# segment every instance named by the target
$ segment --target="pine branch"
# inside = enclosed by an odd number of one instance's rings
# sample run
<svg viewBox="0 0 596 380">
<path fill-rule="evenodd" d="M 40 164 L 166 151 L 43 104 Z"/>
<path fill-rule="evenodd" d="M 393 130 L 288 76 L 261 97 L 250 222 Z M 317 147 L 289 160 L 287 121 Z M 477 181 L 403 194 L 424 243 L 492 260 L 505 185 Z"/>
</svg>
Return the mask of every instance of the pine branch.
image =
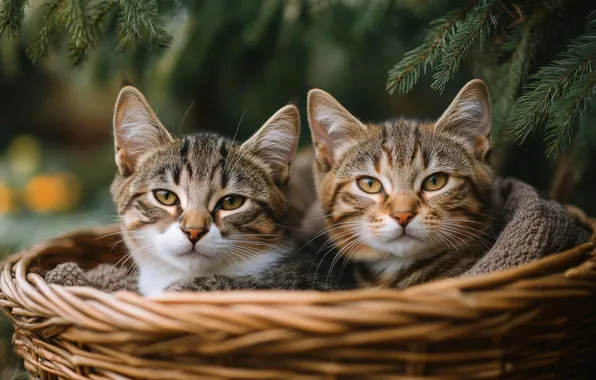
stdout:
<svg viewBox="0 0 596 380">
<path fill-rule="evenodd" d="M 106 15 L 111 11 L 119 8 L 120 3 L 117 1 L 110 1 L 102 0 L 94 5 L 91 9 L 92 30 L 98 32 L 101 23 Z"/>
<path fill-rule="evenodd" d="M 576 130 L 583 114 L 590 105 L 592 101 L 592 97 L 596 94 L 596 70 L 586 77 L 583 78 L 579 85 L 575 86 L 562 97 L 550 111 L 550 121 L 546 130 L 546 139 L 548 143 L 547 154 L 554 156 L 566 149 Z"/>
<path fill-rule="evenodd" d="M 513 107 L 507 123 L 513 127 L 506 133 L 522 142 L 539 127 L 545 123 L 550 115 L 550 111 L 558 100 L 565 96 L 568 91 L 576 86 L 591 72 L 596 61 L 596 28 L 588 30 L 585 34 L 574 39 L 569 45 L 567 51 L 562 54 L 560 58 L 541 68 L 532 78 L 534 82 L 527 86 L 525 93 L 520 97 Z"/>
<path fill-rule="evenodd" d="M 447 36 L 448 43 L 444 47 L 444 52 L 441 60 L 435 69 L 433 77 L 434 81 L 431 86 L 431 88 L 441 91 L 445 88 L 446 83 L 450 80 L 458 69 L 461 61 L 466 55 L 473 43 L 477 41 L 481 44 L 489 35 L 492 28 L 495 24 L 492 14 L 495 6 L 499 4 L 499 0 L 484 0 L 469 12 L 462 21 L 458 21 Z"/>
<path fill-rule="evenodd" d="M 107 14 L 119 4 L 115 1 L 101 1 L 92 5 L 89 10 L 84 1 L 76 0 L 71 5 L 73 8 L 78 1 L 84 4 L 76 5 L 74 12 L 79 13 L 78 20 L 74 28 L 68 28 L 71 35 L 71 41 L 67 46 L 69 53 L 69 59 L 75 67 L 83 64 L 87 60 L 89 52 L 95 45 L 100 37 L 101 32 L 100 27 L 101 23 Z"/>
<path fill-rule="evenodd" d="M 129 48 L 139 47 L 154 48 L 167 48 L 172 42 L 172 37 L 166 32 L 164 24 L 158 12 L 156 0 L 128 0 L 121 3 L 121 11 L 118 26 L 118 38 L 119 42 L 118 51 L 123 51 Z"/>
<path fill-rule="evenodd" d="M 19 33 L 23 24 L 24 16 L 24 9 L 28 3 L 28 0 L 3 0 L 0 5 L 0 38 L 6 30 L 9 37 L 16 37 Z"/>
<path fill-rule="evenodd" d="M 67 30 L 70 35 L 70 41 L 67 46 L 69 54 L 69 59 L 73 62 L 74 66 L 78 66 L 87 59 L 88 51 L 92 45 L 92 41 L 96 32 L 92 30 L 90 13 L 88 9 L 86 0 L 71 0 L 69 6 L 65 9 L 66 23 Z"/>
<path fill-rule="evenodd" d="M 386 87 L 391 95 L 396 91 L 403 94 L 409 92 L 418 81 L 421 73 L 425 73 L 428 67 L 433 67 L 446 43 L 447 36 L 453 33 L 458 22 L 466 17 L 466 14 L 472 9 L 476 2 L 471 3 L 453 11 L 446 15 L 431 22 L 431 28 L 427 33 L 425 40 L 420 46 L 406 53 L 402 60 L 398 63 L 389 71 Z"/>
<path fill-rule="evenodd" d="M 70 37 L 67 46 L 69 59 L 75 67 L 83 64 L 87 59 L 90 52 L 98 42 L 102 35 L 101 27 L 102 23 L 110 12 L 119 11 L 118 27 L 119 31 L 119 51 L 141 46 L 151 48 L 169 46 L 172 40 L 165 30 L 156 1 L 132 0 L 120 1 L 114 0 L 108 1 L 102 0 L 91 3 L 87 0 L 70 0 L 66 6 L 64 0 L 47 0 L 44 4 L 44 10 L 41 22 L 42 26 L 39 34 L 28 50 L 28 54 L 33 61 L 37 61 L 47 55 L 50 45 L 58 39 L 64 29 Z M 169 12 L 180 2 L 169 0 L 160 0 L 159 7 L 165 13 Z"/>
<path fill-rule="evenodd" d="M 41 20 L 41 29 L 37 37 L 26 51 L 33 62 L 36 62 L 47 55 L 50 46 L 54 40 L 56 40 L 62 26 L 60 20 L 62 0 L 47 0 L 43 6 L 44 10 Z"/>
<path fill-rule="evenodd" d="M 507 62 L 489 70 L 490 83 L 493 102 L 493 133 L 499 135 L 506 122 L 507 114 L 514 103 L 519 90 L 528 80 L 531 64 L 536 52 L 536 48 L 540 39 L 539 29 L 543 24 L 550 9 L 546 7 L 537 8 L 524 22 L 519 23 L 500 45 L 493 48 L 500 55 L 504 54 L 509 56 Z"/>
</svg>

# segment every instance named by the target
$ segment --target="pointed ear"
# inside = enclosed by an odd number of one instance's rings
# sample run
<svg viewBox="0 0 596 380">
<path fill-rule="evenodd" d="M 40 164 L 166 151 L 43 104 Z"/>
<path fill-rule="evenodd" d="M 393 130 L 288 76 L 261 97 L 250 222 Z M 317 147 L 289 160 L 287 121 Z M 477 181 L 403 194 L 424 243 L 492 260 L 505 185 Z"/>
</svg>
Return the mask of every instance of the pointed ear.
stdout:
<svg viewBox="0 0 596 380">
<path fill-rule="evenodd" d="M 140 91 L 130 85 L 122 88 L 116 101 L 113 122 L 115 140 L 116 160 L 117 165 L 122 175 L 128 175 L 134 172 L 138 158 L 149 149 L 166 143 L 172 141 L 172 137 L 163 126 Z"/>
<path fill-rule="evenodd" d="M 364 132 L 366 127 L 355 117 L 346 110 L 338 101 L 325 91 L 318 89 L 313 89 L 308 94 L 307 102 L 309 126 L 312 134 L 313 142 L 315 147 L 317 160 L 324 164 L 328 169 L 350 143 L 354 141 Z"/>
<path fill-rule="evenodd" d="M 481 157 L 484 158 L 490 147 L 490 136 L 492 120 L 491 111 L 490 98 L 487 86 L 482 80 L 476 79 L 467 83 L 458 94 L 448 108 L 436 123 L 434 128 L 439 131 L 453 134 L 463 139 L 474 148 L 475 152 Z"/>
<path fill-rule="evenodd" d="M 263 124 L 263 126 L 248 140 L 242 144 L 241 149 L 250 151 L 264 160 L 264 161 L 271 169 L 276 183 L 283 184 L 287 181 L 291 170 L 291 166 L 297 146 L 300 132 L 300 116 L 297 107 L 293 105 L 287 105 L 279 110 Z"/>
</svg>

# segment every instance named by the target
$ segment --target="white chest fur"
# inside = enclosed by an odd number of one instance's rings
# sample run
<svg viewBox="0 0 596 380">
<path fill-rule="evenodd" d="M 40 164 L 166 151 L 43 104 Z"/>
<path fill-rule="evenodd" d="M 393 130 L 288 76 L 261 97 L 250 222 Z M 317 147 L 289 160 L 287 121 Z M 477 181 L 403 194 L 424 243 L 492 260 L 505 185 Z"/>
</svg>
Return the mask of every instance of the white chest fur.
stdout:
<svg viewBox="0 0 596 380">
<path fill-rule="evenodd" d="M 394 258 L 385 260 L 380 260 L 373 262 L 369 263 L 369 266 L 372 271 L 380 275 L 385 276 L 390 276 L 395 275 L 404 269 L 408 267 L 413 264 L 417 260 L 411 259 Z"/>
<path fill-rule="evenodd" d="M 233 265 L 225 265 L 221 263 L 202 267 L 190 268 L 186 270 L 179 268 L 157 258 L 140 263 L 139 268 L 139 289 L 140 293 L 146 296 L 156 296 L 162 294 L 167 287 L 175 282 L 190 276 L 198 276 L 211 274 L 236 275 L 256 275 L 276 264 L 282 259 L 284 253 L 277 251 L 270 251 L 253 258 L 239 261 Z"/>
</svg>

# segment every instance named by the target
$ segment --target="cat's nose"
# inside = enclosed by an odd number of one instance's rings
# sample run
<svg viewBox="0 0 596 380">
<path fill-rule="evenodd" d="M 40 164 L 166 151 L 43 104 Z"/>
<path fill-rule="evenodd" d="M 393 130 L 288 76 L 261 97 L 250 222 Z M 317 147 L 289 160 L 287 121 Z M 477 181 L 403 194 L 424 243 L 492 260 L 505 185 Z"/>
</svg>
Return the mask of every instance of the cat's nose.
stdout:
<svg viewBox="0 0 596 380">
<path fill-rule="evenodd" d="M 193 245 L 203 237 L 209 230 L 208 228 L 203 228 L 181 227 L 182 230 L 186 235 Z"/>
<path fill-rule="evenodd" d="M 392 217 L 397 221 L 399 225 L 405 228 L 410 221 L 414 218 L 416 214 L 411 212 L 396 212 L 392 214 Z"/>
</svg>

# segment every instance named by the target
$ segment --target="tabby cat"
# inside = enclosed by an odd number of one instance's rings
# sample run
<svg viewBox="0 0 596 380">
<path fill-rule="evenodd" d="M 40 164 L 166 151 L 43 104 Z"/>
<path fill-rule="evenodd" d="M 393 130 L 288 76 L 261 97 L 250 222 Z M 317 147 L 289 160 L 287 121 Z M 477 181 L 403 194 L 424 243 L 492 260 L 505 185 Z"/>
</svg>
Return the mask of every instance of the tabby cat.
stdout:
<svg viewBox="0 0 596 380">
<path fill-rule="evenodd" d="M 223 289 L 249 287 L 259 287 L 259 275 L 268 268 L 282 266 L 289 252 L 284 223 L 287 206 L 285 189 L 299 135 L 299 112 L 294 105 L 285 106 L 272 116 L 251 139 L 240 145 L 229 139 L 210 133 L 200 133 L 177 138 L 167 132 L 141 93 L 133 86 L 126 86 L 121 91 L 116 102 L 114 115 L 115 155 L 118 171 L 111 187 L 111 191 L 118 210 L 123 238 L 138 268 L 140 292 L 145 295 L 158 295 L 171 285 L 178 290 L 185 288 L 176 282 L 189 285 L 192 277 L 196 287 Z M 241 275 L 255 276 L 247 279 Z"/>
<path fill-rule="evenodd" d="M 337 248 L 336 253 L 355 263 L 355 270 L 360 286 L 402 289 L 431 280 L 459 275 L 469 268 L 493 242 L 490 228 L 493 223 L 491 197 L 493 174 L 488 163 L 490 145 L 491 113 L 488 89 L 482 80 L 473 80 L 464 87 L 439 119 L 433 123 L 403 118 L 376 124 L 362 122 L 352 115 L 329 94 L 319 89 L 310 90 L 308 97 L 308 116 L 315 149 L 314 169 L 317 192 L 329 235 Z"/>
</svg>

